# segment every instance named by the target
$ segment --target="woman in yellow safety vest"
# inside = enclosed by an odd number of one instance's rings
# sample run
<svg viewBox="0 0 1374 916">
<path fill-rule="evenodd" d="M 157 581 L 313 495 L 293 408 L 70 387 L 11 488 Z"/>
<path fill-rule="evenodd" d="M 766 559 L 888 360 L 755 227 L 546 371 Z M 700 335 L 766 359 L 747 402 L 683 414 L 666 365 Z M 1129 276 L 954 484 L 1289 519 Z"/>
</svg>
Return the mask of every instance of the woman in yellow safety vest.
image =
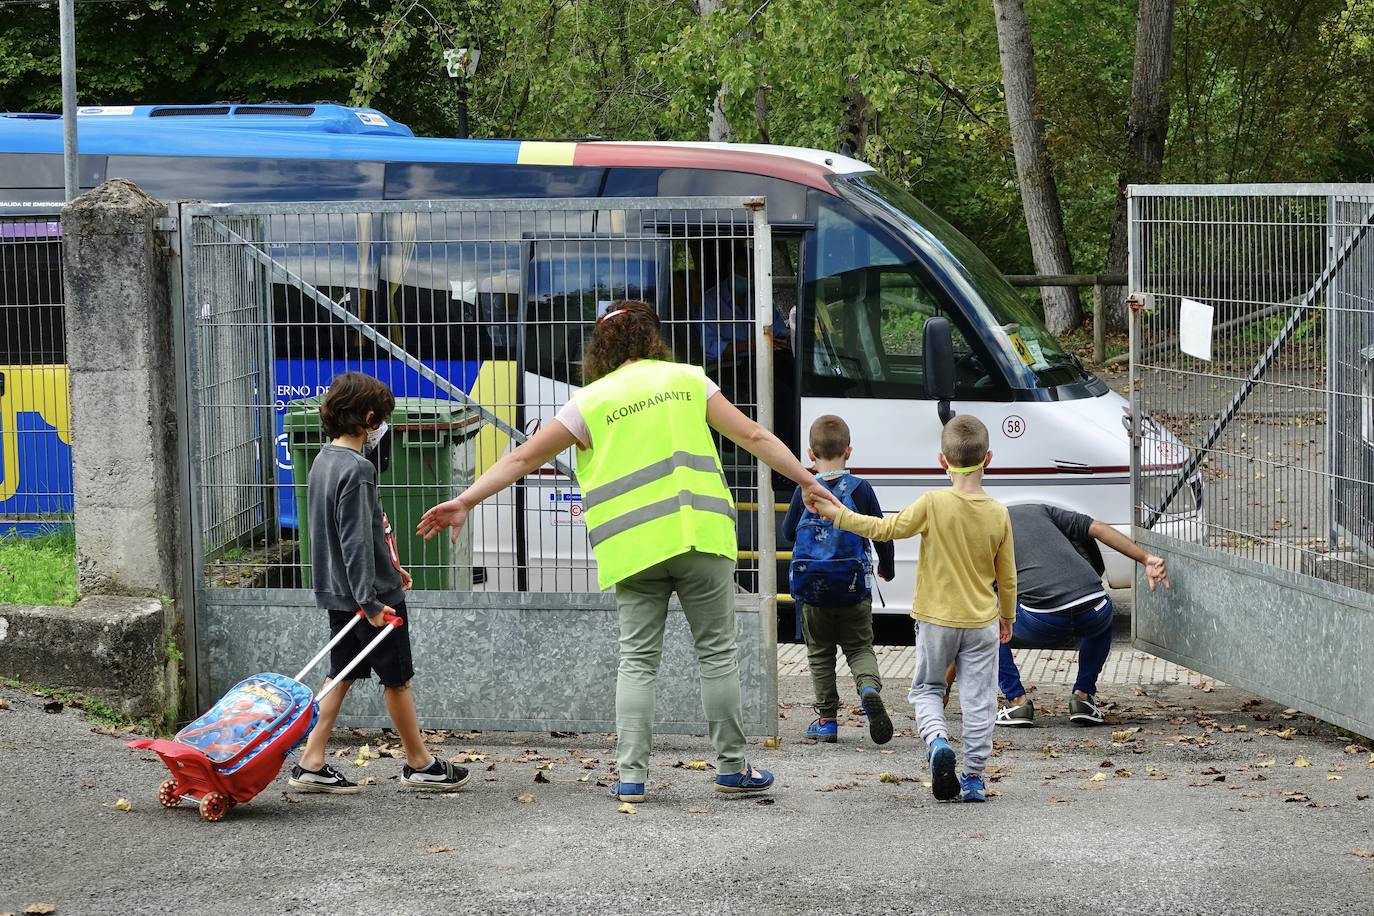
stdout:
<svg viewBox="0 0 1374 916">
<path fill-rule="evenodd" d="M 699 367 L 673 363 L 653 307 L 637 300 L 613 302 L 598 321 L 583 356 L 585 386 L 535 435 L 499 460 L 458 497 L 428 509 L 417 529 L 426 539 L 449 527 L 455 539 L 472 508 L 576 445 L 576 472 L 601 589 L 615 587 L 620 621 L 620 655 L 616 696 L 619 778 L 611 793 L 623 801 L 643 801 L 649 760 L 657 678 L 669 598 L 676 591 L 693 634 L 709 735 L 718 756 L 716 790 L 729 793 L 762 792 L 772 786 L 774 775 L 746 763 L 737 654 L 734 573 L 738 548 L 734 507 L 710 430 L 716 430 L 803 487 L 809 501 L 833 498 L 776 436 L 740 412 Z"/>
</svg>

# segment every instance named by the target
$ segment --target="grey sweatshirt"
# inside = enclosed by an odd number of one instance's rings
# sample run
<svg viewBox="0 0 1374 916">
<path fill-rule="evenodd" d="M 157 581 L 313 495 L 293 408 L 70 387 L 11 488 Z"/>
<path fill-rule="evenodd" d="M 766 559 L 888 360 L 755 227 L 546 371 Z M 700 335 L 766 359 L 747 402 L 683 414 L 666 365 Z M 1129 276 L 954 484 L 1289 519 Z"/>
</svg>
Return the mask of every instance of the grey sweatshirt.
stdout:
<svg viewBox="0 0 1374 916">
<path fill-rule="evenodd" d="M 311 535 L 311 563 L 314 589 L 318 606 L 324 609 L 350 611 L 360 608 L 369 616 L 375 616 L 385 606 L 393 606 L 404 598 L 400 575 L 392 563 L 385 536 L 377 490 L 375 466 L 361 454 L 346 447 L 326 444 L 315 459 L 308 478 L 308 522 Z"/>
</svg>

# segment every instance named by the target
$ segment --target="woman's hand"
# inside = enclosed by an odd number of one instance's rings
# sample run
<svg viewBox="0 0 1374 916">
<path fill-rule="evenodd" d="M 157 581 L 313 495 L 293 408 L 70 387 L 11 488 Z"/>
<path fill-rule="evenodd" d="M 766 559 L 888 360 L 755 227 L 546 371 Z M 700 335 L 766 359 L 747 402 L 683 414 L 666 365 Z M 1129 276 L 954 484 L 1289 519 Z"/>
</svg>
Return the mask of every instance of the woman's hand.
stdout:
<svg viewBox="0 0 1374 916">
<path fill-rule="evenodd" d="M 842 504 L 831 491 L 818 481 L 816 481 L 806 487 L 803 493 L 803 501 L 807 508 L 821 516 L 833 521 L 839 516 Z"/>
<path fill-rule="evenodd" d="M 434 535 L 445 529 L 450 529 L 450 543 L 456 543 L 469 514 L 469 509 L 461 496 L 432 507 L 424 513 L 415 531 L 426 540 L 432 539 Z"/>
</svg>

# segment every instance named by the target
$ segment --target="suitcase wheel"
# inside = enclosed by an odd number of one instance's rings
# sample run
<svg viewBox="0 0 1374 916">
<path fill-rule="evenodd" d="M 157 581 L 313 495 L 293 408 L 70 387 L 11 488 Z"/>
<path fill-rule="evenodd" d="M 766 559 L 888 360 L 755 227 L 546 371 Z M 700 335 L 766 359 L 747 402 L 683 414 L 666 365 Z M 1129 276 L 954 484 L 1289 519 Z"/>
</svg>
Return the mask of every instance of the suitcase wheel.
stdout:
<svg viewBox="0 0 1374 916">
<path fill-rule="evenodd" d="M 168 808 L 173 808 L 179 805 L 181 797 L 177 783 L 175 779 L 169 779 L 160 784 L 157 795 L 158 800 L 163 807 Z"/>
<path fill-rule="evenodd" d="M 232 806 L 232 801 L 222 793 L 216 792 L 210 792 L 201 799 L 199 806 L 200 815 L 205 821 L 214 822 L 221 820 Z"/>
</svg>

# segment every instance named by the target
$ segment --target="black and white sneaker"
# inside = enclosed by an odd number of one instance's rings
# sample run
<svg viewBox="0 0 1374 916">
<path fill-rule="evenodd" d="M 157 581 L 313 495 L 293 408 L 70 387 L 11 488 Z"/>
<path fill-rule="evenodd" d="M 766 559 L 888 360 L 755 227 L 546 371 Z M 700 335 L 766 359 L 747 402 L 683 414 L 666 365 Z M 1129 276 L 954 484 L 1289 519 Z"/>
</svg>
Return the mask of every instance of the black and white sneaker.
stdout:
<svg viewBox="0 0 1374 916">
<path fill-rule="evenodd" d="M 1029 697 L 1025 697 L 1020 702 L 999 708 L 995 722 L 995 726 L 1018 727 L 1030 727 L 1035 725 L 1035 714 L 1034 703 Z"/>
<path fill-rule="evenodd" d="M 1096 704 L 1090 700 L 1085 700 L 1072 693 L 1069 704 L 1070 722 L 1076 725 L 1091 726 L 1104 724 L 1105 718 L 1103 714 Z"/>
<path fill-rule="evenodd" d="M 470 780 L 469 770 L 436 756 L 428 767 L 418 770 L 407 765 L 403 767 L 402 782 L 413 789 L 432 790 L 453 791 L 463 786 Z"/>
<path fill-rule="evenodd" d="M 291 787 L 303 792 L 314 792 L 338 794 L 357 794 L 360 790 L 358 785 L 350 781 L 327 763 L 318 771 L 305 770 L 298 764 L 293 767 L 287 782 Z"/>
</svg>

